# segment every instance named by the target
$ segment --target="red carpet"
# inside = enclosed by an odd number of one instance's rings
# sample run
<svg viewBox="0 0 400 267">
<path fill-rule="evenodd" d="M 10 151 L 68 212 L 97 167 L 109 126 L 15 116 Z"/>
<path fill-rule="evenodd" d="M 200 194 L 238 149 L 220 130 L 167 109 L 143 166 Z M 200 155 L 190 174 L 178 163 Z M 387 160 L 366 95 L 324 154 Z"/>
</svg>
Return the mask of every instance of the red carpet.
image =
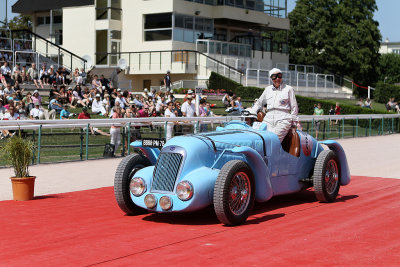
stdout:
<svg viewBox="0 0 400 267">
<path fill-rule="evenodd" d="M 400 180 L 364 177 L 354 177 L 350 186 L 342 187 L 338 201 L 331 204 L 324 204 L 316 201 L 313 192 L 307 191 L 292 195 L 273 198 L 270 202 L 256 205 L 255 210 L 245 226 L 233 227 L 224 227 L 217 221 L 212 208 L 196 213 L 179 215 L 149 214 L 133 217 L 124 216 L 115 203 L 112 188 L 106 188 L 40 197 L 28 202 L 2 201 L 0 205 L 1 220 L 0 225 L 0 266 L 51 266 L 70 265 L 137 266 L 158 264 L 162 266 L 237 265 L 243 266 L 254 265 L 262 266 L 271 265 L 336 265 L 364 266 L 368 265 L 393 266 L 400 266 Z"/>
</svg>

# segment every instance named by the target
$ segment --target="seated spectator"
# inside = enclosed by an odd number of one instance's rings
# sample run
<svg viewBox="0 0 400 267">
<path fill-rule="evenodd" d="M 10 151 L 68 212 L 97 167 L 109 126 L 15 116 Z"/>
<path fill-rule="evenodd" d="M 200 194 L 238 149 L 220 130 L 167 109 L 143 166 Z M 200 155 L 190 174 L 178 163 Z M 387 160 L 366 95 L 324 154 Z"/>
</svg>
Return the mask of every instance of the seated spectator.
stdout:
<svg viewBox="0 0 400 267">
<path fill-rule="evenodd" d="M 65 86 L 61 85 L 63 86 L 60 86 L 60 89 L 58 93 L 59 93 L 59 102 L 63 105 L 67 104 L 68 102 L 68 96 L 66 91 L 65 90 Z"/>
<path fill-rule="evenodd" d="M 60 113 L 60 119 L 69 119 L 70 116 L 70 112 L 68 110 L 68 105 L 64 105 L 63 108 Z"/>
<path fill-rule="evenodd" d="M 355 105 L 358 106 L 363 107 L 364 105 L 363 100 L 364 99 L 360 98 L 359 99 Z"/>
<path fill-rule="evenodd" d="M 21 80 L 22 84 L 25 84 L 28 80 L 27 72 L 26 67 L 27 66 L 22 66 L 21 75 Z"/>
<path fill-rule="evenodd" d="M 39 103 L 41 107 L 42 105 L 42 98 L 39 94 L 38 90 L 35 90 L 32 96 L 31 95 L 32 103 L 34 104 Z"/>
<path fill-rule="evenodd" d="M 82 84 L 86 84 L 87 74 L 84 69 L 85 68 L 81 68 L 80 75 L 82 77 L 81 82 L 82 80 Z"/>
<path fill-rule="evenodd" d="M 54 67 L 55 66 L 51 65 L 47 72 L 48 78 L 48 83 L 51 84 L 55 84 L 56 82 L 56 73 L 54 69 Z"/>
<path fill-rule="evenodd" d="M 56 94 L 55 98 L 54 98 L 50 101 L 49 106 L 52 109 L 50 110 L 54 110 L 58 113 L 62 111 L 63 109 L 63 107 L 59 101 L 59 96 L 57 95 Z"/>
<path fill-rule="evenodd" d="M 104 75 L 100 75 L 100 79 L 99 79 L 103 87 L 106 87 L 101 89 L 103 89 L 104 92 L 104 89 L 108 91 L 110 87 L 110 83 L 109 80 L 104 77 Z"/>
<path fill-rule="evenodd" d="M 82 77 L 79 72 L 79 69 L 77 68 L 76 67 L 72 75 L 73 81 L 74 82 L 77 84 L 82 84 Z"/>
<path fill-rule="evenodd" d="M 95 98 L 92 103 L 92 112 L 98 114 L 96 113 L 101 113 L 102 116 L 105 116 L 107 112 L 104 106 L 104 104 L 101 100 L 101 95 L 96 93 Z"/>
<path fill-rule="evenodd" d="M 368 98 L 367 98 L 364 104 L 364 107 L 367 108 L 372 109 L 372 101 Z"/>
<path fill-rule="evenodd" d="M 162 114 L 163 114 L 164 109 L 167 105 L 165 98 L 165 97 L 163 94 L 160 99 L 157 101 L 156 108 L 157 115 L 160 116 Z"/>
<path fill-rule="evenodd" d="M 144 88 L 144 92 L 142 94 L 145 100 L 147 100 L 149 96 L 148 89 L 146 88 Z"/>
<path fill-rule="evenodd" d="M 82 106 L 82 112 L 78 114 L 78 119 L 91 119 L 91 115 L 88 112 L 88 108 L 84 106 L 83 108 Z M 110 136 L 110 135 L 102 131 L 97 128 L 90 126 L 89 128 L 93 136 L 94 135 L 97 133 L 98 133 L 105 136 Z M 83 129 L 86 130 L 86 127 Z"/>
<path fill-rule="evenodd" d="M 92 83 L 92 88 L 94 88 L 98 90 L 100 93 L 102 90 L 102 84 L 100 80 L 98 79 L 98 75 L 94 75 L 93 79 L 91 85 Z"/>
<path fill-rule="evenodd" d="M 112 106 L 111 107 L 111 102 L 110 95 L 106 93 L 107 94 L 104 94 L 103 105 L 106 111 L 106 116 L 105 114 L 106 118 L 110 112 L 110 110 Z"/>
<path fill-rule="evenodd" d="M 15 91 L 13 87 L 12 87 L 10 83 L 7 83 L 6 88 L 4 90 L 4 95 L 8 97 L 9 96 L 10 96 L 15 93 Z"/>
<path fill-rule="evenodd" d="M 143 104 L 141 100 L 140 102 L 139 95 L 135 95 L 135 99 L 134 97 L 133 101 L 137 108 L 138 107 L 140 109 L 144 106 L 144 102 Z"/>
<path fill-rule="evenodd" d="M 5 76 L 3 76 L 0 72 L 0 80 L 3 86 L 6 87 L 7 86 L 7 82 Z"/>
<path fill-rule="evenodd" d="M 46 69 L 45 65 L 43 65 L 41 71 L 40 69 L 39 78 L 41 80 L 42 84 L 47 85 L 49 85 L 49 80 L 48 71 Z"/>
<path fill-rule="evenodd" d="M 18 63 L 16 63 L 15 67 L 13 69 L 12 75 L 12 79 L 17 82 L 18 80 L 18 82 L 22 82 L 22 78 L 21 73 L 20 64 Z"/>
<path fill-rule="evenodd" d="M 4 65 L 0 68 L 1 72 L 1 73 L 5 79 L 7 83 L 11 83 L 12 82 L 11 75 L 11 70 L 9 66 L 8 67 L 8 62 L 6 61 L 2 64 Z"/>
<path fill-rule="evenodd" d="M 15 106 L 11 106 L 8 108 L 8 112 L 6 112 L 3 119 L 6 120 L 18 120 L 20 119 L 19 114 L 14 111 L 16 111 L 16 107 Z"/>
<path fill-rule="evenodd" d="M 36 64 L 34 63 L 33 62 L 31 68 L 29 68 L 27 72 L 28 80 L 29 80 L 33 81 L 37 89 L 38 87 L 39 89 L 39 84 L 42 89 L 43 87 L 43 85 L 41 80 L 39 80 L 39 73 L 37 69 L 36 68 Z"/>
<path fill-rule="evenodd" d="M 225 108 L 226 108 L 230 107 L 231 103 L 231 96 L 233 96 L 233 94 L 231 93 L 226 93 L 222 99 L 222 102 Z"/>
<path fill-rule="evenodd" d="M 41 120 L 48 119 L 48 117 L 46 118 L 45 114 L 45 110 L 38 104 L 40 103 L 36 103 L 34 107 L 34 108 L 31 109 L 29 115 L 30 113 L 30 119 L 33 120 Z"/>
</svg>

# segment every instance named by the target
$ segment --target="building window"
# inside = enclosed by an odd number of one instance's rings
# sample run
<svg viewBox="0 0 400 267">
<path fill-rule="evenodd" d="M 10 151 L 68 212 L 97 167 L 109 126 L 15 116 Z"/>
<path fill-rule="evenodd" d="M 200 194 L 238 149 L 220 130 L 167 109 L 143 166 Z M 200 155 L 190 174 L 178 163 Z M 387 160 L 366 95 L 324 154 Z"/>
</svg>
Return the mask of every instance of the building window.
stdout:
<svg viewBox="0 0 400 267">
<path fill-rule="evenodd" d="M 151 41 L 172 40 L 172 13 L 160 13 L 158 14 L 150 14 L 144 15 L 144 41 Z"/>
<path fill-rule="evenodd" d="M 175 22 L 174 27 L 174 40 L 178 41 L 189 42 L 195 43 L 197 39 L 212 39 L 213 35 L 213 21 L 212 19 L 196 16 L 183 15 L 179 14 L 175 14 L 174 17 Z"/>
<path fill-rule="evenodd" d="M 97 0 L 96 3 L 96 19 L 99 20 L 111 19 L 112 20 L 121 20 L 121 15 L 122 11 L 121 6 L 121 0 Z"/>
<path fill-rule="evenodd" d="M 392 49 L 392 53 L 396 54 L 400 54 L 400 49 Z"/>
</svg>

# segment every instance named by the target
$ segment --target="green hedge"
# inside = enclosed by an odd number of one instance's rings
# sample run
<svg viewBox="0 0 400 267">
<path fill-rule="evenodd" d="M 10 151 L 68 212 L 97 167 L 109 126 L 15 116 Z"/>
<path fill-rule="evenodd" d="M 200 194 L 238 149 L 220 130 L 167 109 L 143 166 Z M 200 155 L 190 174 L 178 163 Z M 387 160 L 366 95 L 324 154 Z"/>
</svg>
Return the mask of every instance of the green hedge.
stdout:
<svg viewBox="0 0 400 267">
<path fill-rule="evenodd" d="M 389 98 L 394 97 L 396 101 L 400 100 L 400 86 L 392 84 L 382 83 L 384 82 L 378 82 L 376 86 L 374 93 L 374 101 L 375 101 L 379 103 L 384 103 L 386 104 L 388 102 Z"/>
<path fill-rule="evenodd" d="M 264 89 L 257 87 L 246 87 L 239 84 L 223 76 L 213 72 L 209 79 L 209 88 L 217 89 L 226 89 L 227 91 L 231 91 L 243 99 L 253 100 L 260 97 Z M 321 103 L 322 108 L 326 116 L 331 106 L 335 109 L 336 101 L 332 100 L 324 100 L 307 97 L 296 95 L 297 100 L 300 113 L 306 115 L 312 115 L 314 111 L 314 104 Z M 363 108 L 358 106 L 346 105 L 341 105 L 341 114 L 379 114 L 383 113 L 371 109 Z M 225 85 L 230 87 L 224 87 Z"/>
</svg>

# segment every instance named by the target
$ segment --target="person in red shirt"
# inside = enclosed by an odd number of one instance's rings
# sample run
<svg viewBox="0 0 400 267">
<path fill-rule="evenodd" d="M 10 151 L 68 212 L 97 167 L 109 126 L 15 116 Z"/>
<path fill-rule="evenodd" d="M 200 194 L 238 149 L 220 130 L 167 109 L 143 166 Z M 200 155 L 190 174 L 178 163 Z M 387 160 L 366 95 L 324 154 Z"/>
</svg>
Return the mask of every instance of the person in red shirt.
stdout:
<svg viewBox="0 0 400 267">
<path fill-rule="evenodd" d="M 82 112 L 78 115 L 78 119 L 91 119 L 91 117 L 89 113 L 87 111 L 88 109 L 85 105 L 82 109 Z"/>
<path fill-rule="evenodd" d="M 91 119 L 91 115 L 88 113 L 88 109 L 85 105 L 82 109 L 82 112 L 78 115 L 78 119 Z M 104 132 L 97 128 L 90 126 L 89 128 L 93 136 L 94 135 L 97 133 L 98 133 L 105 136 L 110 136 L 109 134 Z M 86 130 L 86 129 L 87 128 L 83 129 Z"/>
<path fill-rule="evenodd" d="M 340 115 L 341 113 L 341 109 L 339 104 L 337 101 L 335 109 L 335 115 Z M 338 118 L 335 123 L 336 125 L 338 122 Z"/>
</svg>

